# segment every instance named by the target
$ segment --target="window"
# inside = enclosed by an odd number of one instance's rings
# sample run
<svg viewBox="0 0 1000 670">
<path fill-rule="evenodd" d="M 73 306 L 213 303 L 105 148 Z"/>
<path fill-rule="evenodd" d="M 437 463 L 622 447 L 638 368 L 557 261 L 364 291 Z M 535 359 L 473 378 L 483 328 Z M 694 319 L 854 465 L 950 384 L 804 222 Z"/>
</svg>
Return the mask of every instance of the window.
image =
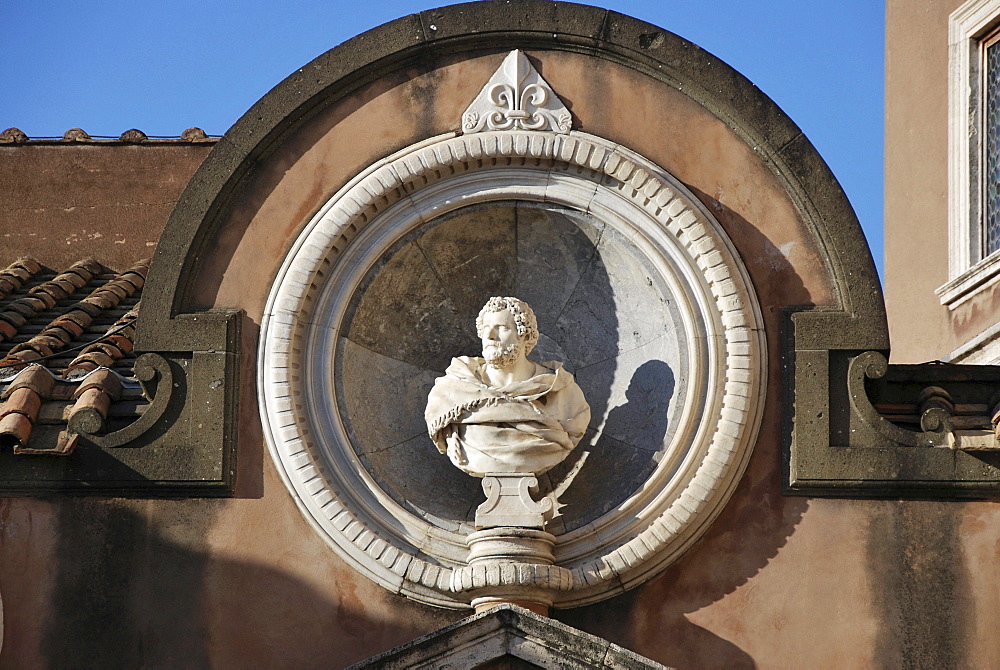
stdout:
<svg viewBox="0 0 1000 670">
<path fill-rule="evenodd" d="M 969 0 L 950 16 L 949 27 L 949 281 L 936 291 L 943 305 L 955 308 L 1000 274 L 1000 0 Z"/>
<path fill-rule="evenodd" d="M 983 199 L 983 225 L 982 237 L 983 249 L 982 256 L 988 256 L 1000 249 L 1000 31 L 995 31 L 992 35 L 981 43 L 983 73 L 981 86 L 982 96 L 982 114 L 983 122 L 981 128 L 983 177 L 981 186 Z"/>
</svg>

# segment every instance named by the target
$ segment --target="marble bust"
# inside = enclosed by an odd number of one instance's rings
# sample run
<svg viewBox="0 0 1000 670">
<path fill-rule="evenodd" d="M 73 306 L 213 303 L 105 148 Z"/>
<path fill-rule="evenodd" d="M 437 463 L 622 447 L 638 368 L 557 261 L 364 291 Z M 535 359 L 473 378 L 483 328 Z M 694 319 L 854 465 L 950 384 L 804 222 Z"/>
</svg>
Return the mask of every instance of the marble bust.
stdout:
<svg viewBox="0 0 1000 670">
<path fill-rule="evenodd" d="M 453 464 L 468 474 L 480 477 L 504 474 L 539 475 L 561 462 L 580 441 L 590 421 L 590 408 L 572 375 L 557 362 L 536 363 L 525 358 L 537 344 L 539 333 L 535 316 L 527 303 L 512 297 L 493 297 L 484 306 L 475 322 L 482 344 L 482 357 L 454 357 L 444 376 L 437 379 L 429 395 L 425 414 L 429 435 L 441 453 L 447 454 Z"/>
</svg>

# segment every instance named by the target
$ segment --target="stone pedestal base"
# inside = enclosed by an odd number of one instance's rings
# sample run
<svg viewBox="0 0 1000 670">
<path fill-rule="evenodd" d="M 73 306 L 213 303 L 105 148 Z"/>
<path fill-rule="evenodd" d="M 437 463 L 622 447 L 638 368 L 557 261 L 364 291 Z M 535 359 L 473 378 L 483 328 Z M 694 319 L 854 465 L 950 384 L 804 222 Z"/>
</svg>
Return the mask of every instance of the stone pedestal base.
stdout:
<svg viewBox="0 0 1000 670">
<path fill-rule="evenodd" d="M 478 531 L 469 535 L 469 565 L 453 571 L 451 588 L 457 592 L 471 592 L 473 606 L 480 610 L 502 603 L 516 604 L 545 615 L 552 602 L 552 592 L 562 590 L 570 590 L 573 583 L 572 573 L 566 569 L 552 564 L 555 537 L 545 531 L 527 528 L 501 527 Z"/>
<path fill-rule="evenodd" d="M 543 529 L 546 521 L 551 518 L 553 507 L 552 501 L 546 498 L 537 503 L 532 497 L 532 493 L 536 493 L 538 488 L 537 479 L 531 475 L 503 473 L 490 473 L 483 477 L 482 485 L 487 500 L 477 508 L 475 522 L 477 529 L 500 527 L 534 528 Z"/>
</svg>

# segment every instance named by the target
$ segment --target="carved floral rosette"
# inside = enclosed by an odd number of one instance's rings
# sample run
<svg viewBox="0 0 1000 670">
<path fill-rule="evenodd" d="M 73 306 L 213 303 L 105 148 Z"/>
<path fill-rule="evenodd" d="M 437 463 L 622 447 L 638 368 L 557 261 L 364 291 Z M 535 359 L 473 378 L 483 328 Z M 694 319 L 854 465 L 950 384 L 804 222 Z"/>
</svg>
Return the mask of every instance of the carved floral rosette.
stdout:
<svg viewBox="0 0 1000 670">
<path fill-rule="evenodd" d="M 703 533 L 731 495 L 750 455 L 761 419 L 766 376 L 762 319 L 748 276 L 721 225 L 675 178 L 639 155 L 609 141 L 574 130 L 567 134 L 511 130 L 440 136 L 408 148 L 367 168 L 326 203 L 296 240 L 273 286 L 262 326 L 259 360 L 259 400 L 267 443 L 283 479 L 312 525 L 350 565 L 386 588 L 427 603 L 446 607 L 468 607 L 469 594 L 454 587 L 468 562 L 466 535 L 430 523 L 385 495 L 357 457 L 336 407 L 338 400 L 331 373 L 337 353 L 336 338 L 352 294 L 364 273 L 394 242 L 422 224 L 464 206 L 501 201 L 528 201 L 584 211 L 627 235 L 661 272 L 678 298 L 691 358 L 691 392 L 666 455 L 638 492 L 586 526 L 557 536 L 554 563 L 570 572 L 573 584 L 553 594 L 555 607 L 572 607 L 600 601 L 651 578 L 676 558 Z"/>
</svg>

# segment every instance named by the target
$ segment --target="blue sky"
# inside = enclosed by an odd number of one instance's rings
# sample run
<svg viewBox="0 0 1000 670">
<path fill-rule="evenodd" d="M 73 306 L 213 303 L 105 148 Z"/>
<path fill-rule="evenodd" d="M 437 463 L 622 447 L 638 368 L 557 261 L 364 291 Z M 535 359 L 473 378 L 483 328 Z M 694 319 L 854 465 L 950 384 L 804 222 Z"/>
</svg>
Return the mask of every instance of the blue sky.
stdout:
<svg viewBox="0 0 1000 670">
<path fill-rule="evenodd" d="M 23 0 L 5 6 L 5 33 L 0 44 L 0 69 L 6 76 L 0 103 L 0 129 L 15 125 L 32 137 L 61 135 L 69 127 L 81 127 L 92 135 L 116 136 L 133 126 L 151 135 L 175 136 L 192 125 L 220 135 L 274 85 L 319 54 L 358 33 L 399 16 L 444 4 L 435 1 L 319 2 L 247 0 L 243 2 L 104 2 L 84 7 L 67 1 Z M 798 124 L 836 174 L 858 214 L 881 274 L 882 269 L 884 4 L 876 0 L 739 2 L 732 0 L 619 0 L 593 3 L 640 18 L 681 35 L 720 57 L 760 87 Z"/>
</svg>

